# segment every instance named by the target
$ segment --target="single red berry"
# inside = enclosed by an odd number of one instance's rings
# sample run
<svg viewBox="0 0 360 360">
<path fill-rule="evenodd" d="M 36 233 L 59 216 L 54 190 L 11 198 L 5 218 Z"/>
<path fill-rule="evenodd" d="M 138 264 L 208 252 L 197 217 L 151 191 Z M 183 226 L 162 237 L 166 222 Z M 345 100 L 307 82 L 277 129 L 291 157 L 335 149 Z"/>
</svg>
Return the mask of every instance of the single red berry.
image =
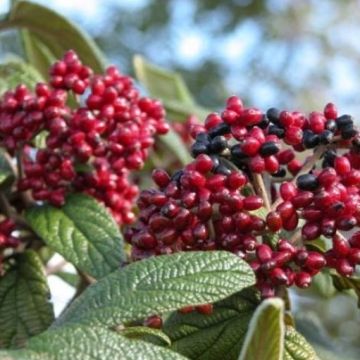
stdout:
<svg viewBox="0 0 360 360">
<path fill-rule="evenodd" d="M 336 106 L 332 103 L 329 103 L 325 106 L 324 111 L 324 115 L 328 120 L 331 119 L 336 119 L 338 116 L 338 114 Z"/>
<path fill-rule="evenodd" d="M 307 272 L 302 271 L 302 272 L 296 274 L 295 277 L 295 285 L 301 288 L 308 288 L 311 282 L 311 275 Z"/>
<path fill-rule="evenodd" d="M 213 312 L 213 304 L 205 304 L 201 305 L 195 306 L 195 310 L 201 314 L 207 315 L 211 315 Z"/>
<path fill-rule="evenodd" d="M 334 167 L 338 175 L 344 175 L 350 172 L 351 170 L 351 164 L 348 158 L 344 156 L 340 156 L 342 157 L 337 157 L 334 162 Z"/>
<path fill-rule="evenodd" d="M 290 182 L 285 182 L 280 185 L 280 194 L 284 201 L 290 200 L 290 201 L 297 195 L 298 191 L 294 183 Z"/>
<path fill-rule="evenodd" d="M 266 218 L 266 223 L 270 230 L 274 232 L 275 232 L 281 229 L 282 227 L 282 219 L 279 213 L 275 211 L 273 211 L 268 214 Z"/>
<path fill-rule="evenodd" d="M 157 315 L 155 315 L 148 317 L 144 322 L 144 326 L 151 327 L 149 328 L 161 329 L 163 324 L 162 319 L 161 317 Z"/>
<path fill-rule="evenodd" d="M 243 202 L 244 208 L 247 210 L 256 210 L 262 207 L 263 205 L 263 199 L 260 197 L 255 195 L 251 195 L 251 196 L 246 197 Z"/>
</svg>

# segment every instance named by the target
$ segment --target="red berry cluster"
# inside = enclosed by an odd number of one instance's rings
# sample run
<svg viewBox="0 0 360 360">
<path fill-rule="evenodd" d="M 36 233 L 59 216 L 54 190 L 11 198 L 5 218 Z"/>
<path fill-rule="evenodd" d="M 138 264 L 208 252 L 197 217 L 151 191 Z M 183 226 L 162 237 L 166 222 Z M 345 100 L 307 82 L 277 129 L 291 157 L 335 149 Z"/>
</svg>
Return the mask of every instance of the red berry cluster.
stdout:
<svg viewBox="0 0 360 360">
<path fill-rule="evenodd" d="M 171 177 L 163 170 L 154 170 L 153 179 L 160 188 L 156 190 L 145 190 L 141 194 L 137 203 L 140 209 L 139 222 L 127 231 L 127 237 L 133 246 L 133 258 L 138 259 L 152 255 L 176 252 L 182 250 L 210 250 L 222 248 L 235 252 L 240 251 L 253 250 L 256 242 L 255 234 L 265 229 L 265 222 L 259 217 L 251 214 L 249 211 L 259 209 L 263 204 L 263 200 L 257 195 L 246 197 L 240 193 L 247 181 L 247 177 L 238 171 L 232 171 L 229 175 L 215 174 L 211 172 L 216 165 L 214 160 L 207 155 L 203 154 L 181 171 Z"/>
<path fill-rule="evenodd" d="M 313 112 L 308 116 L 299 112 L 281 111 L 271 107 L 265 114 L 255 108 L 245 108 L 238 97 L 230 97 L 227 102 L 226 108 L 221 114 L 213 113 L 206 118 L 204 125 L 194 125 L 190 130 L 195 141 L 191 148 L 194 161 L 170 177 L 164 170 L 155 170 L 153 178 L 159 189 L 144 190 L 139 197 L 140 214 L 138 223 L 127 231 L 126 238 L 132 245 L 132 255 L 134 259 L 177 251 L 222 249 L 236 253 L 250 263 L 257 275 L 259 289 L 264 297 L 273 296 L 279 285 L 305 287 L 309 286 L 312 277 L 326 266 L 335 268 L 341 275 L 349 276 L 360 261 L 360 232 L 347 240 L 340 232 L 350 230 L 359 225 L 360 215 L 360 138 L 351 115 L 338 115 L 334 104 L 328 104 L 322 112 Z M 309 244 L 321 235 L 332 240 L 328 251 L 315 251 Z M 264 198 L 265 185 L 258 182 L 267 177 L 271 192 L 271 199 Z M 301 162 L 295 155 L 309 149 L 314 153 L 303 157 Z"/>
<path fill-rule="evenodd" d="M 257 244 L 255 258 L 250 263 L 257 276 L 258 286 L 260 289 L 263 297 L 270 297 L 274 296 L 276 287 L 281 285 L 290 286 L 294 284 L 301 288 L 305 288 L 310 285 L 312 276 L 316 275 L 326 264 L 325 258 L 321 253 L 314 251 L 308 251 L 302 247 L 297 248 L 284 239 L 280 239 L 276 245 L 275 251 L 268 244 Z"/>
<path fill-rule="evenodd" d="M 130 172 L 141 168 L 148 155 L 149 149 L 154 143 L 154 135 L 168 132 L 168 125 L 165 121 L 165 112 L 159 101 L 140 96 L 138 90 L 134 87 L 132 79 L 122 74 L 114 67 L 109 67 L 103 75 L 93 75 L 92 70 L 82 64 L 77 56 L 72 50 L 64 55 L 63 59 L 55 63 L 50 70 L 51 77 L 50 85 L 38 84 L 33 95 L 22 84 L 13 92 L 8 92 L 3 96 L 0 106 L 0 138 L 5 147 L 12 152 L 17 149 L 25 150 L 23 158 L 25 175 L 18 185 L 20 191 L 31 190 L 34 200 L 48 201 L 56 206 L 62 206 L 67 192 L 78 191 L 89 194 L 104 202 L 110 209 L 119 224 L 132 222 L 135 217 L 131 210 L 139 189 L 131 182 Z M 32 141 L 41 131 L 46 131 L 46 148 L 34 152 Z M 68 105 L 68 98 L 71 93 L 76 96 L 85 93 L 79 100 L 81 104 L 73 108 Z"/>
<path fill-rule="evenodd" d="M 0 276 L 3 272 L 2 265 L 2 261 L 4 257 L 4 253 L 6 249 L 18 247 L 20 243 L 20 239 L 15 235 L 13 233 L 16 227 L 16 225 L 12 219 L 6 218 L 0 222 Z"/>
</svg>

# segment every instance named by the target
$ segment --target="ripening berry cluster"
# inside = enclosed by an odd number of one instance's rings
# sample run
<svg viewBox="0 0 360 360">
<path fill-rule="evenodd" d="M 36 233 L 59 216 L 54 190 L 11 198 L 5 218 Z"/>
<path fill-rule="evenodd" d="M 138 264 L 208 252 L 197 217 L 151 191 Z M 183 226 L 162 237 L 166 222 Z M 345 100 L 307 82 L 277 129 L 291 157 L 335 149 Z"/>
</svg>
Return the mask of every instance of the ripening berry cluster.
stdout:
<svg viewBox="0 0 360 360">
<path fill-rule="evenodd" d="M 221 114 L 213 113 L 207 117 L 204 124 L 194 124 L 190 130 L 195 141 L 190 150 L 195 160 L 171 176 L 163 170 L 155 170 L 152 177 L 158 189 L 144 190 L 139 197 L 138 203 L 140 210 L 139 221 L 127 230 L 126 239 L 132 244 L 132 256 L 134 260 L 150 256 L 180 251 L 221 249 L 233 252 L 248 261 L 257 274 L 257 285 L 264 297 L 274 296 L 278 287 L 295 285 L 302 288 L 309 287 L 312 277 L 326 266 L 335 269 L 343 276 L 350 276 L 360 261 L 360 231 L 350 237 L 344 232 L 357 229 L 360 223 L 360 138 L 352 117 L 348 115 L 338 115 L 336 107 L 331 103 L 326 106 L 323 112 L 312 112 L 308 116 L 299 112 L 282 111 L 272 108 L 265 113 L 255 108 L 245 108 L 241 100 L 234 96 L 228 99 L 226 108 Z M 328 238 L 329 249 L 320 251 L 311 246 L 311 242 L 321 236 Z M 259 178 L 265 178 L 271 193 L 269 204 L 264 201 L 264 186 L 259 185 Z"/>
<path fill-rule="evenodd" d="M 10 248 L 13 249 L 19 246 L 20 242 L 20 239 L 15 235 L 13 233 L 16 227 L 16 225 L 12 219 L 6 218 L 0 222 L 0 276 L 3 272 L 2 263 L 4 258 L 5 254 L 4 255 L 5 250 Z"/>
<path fill-rule="evenodd" d="M 140 96 L 131 78 L 122 74 L 114 66 L 108 67 L 104 75 L 95 75 L 89 67 L 84 66 L 73 51 L 68 51 L 61 60 L 56 62 L 50 69 L 50 84 L 37 84 L 34 95 L 23 85 L 18 86 L 15 90 L 6 92 L 0 102 L 0 141 L 12 154 L 20 150 L 23 154 L 25 177 L 19 181 L 18 187 L 20 191 L 31 190 L 34 200 L 47 201 L 56 206 L 62 206 L 67 193 L 74 191 L 84 192 L 102 201 L 110 209 L 119 224 L 132 222 L 134 218 L 132 210 L 139 189 L 132 182 L 130 176 L 131 171 L 140 169 L 148 156 L 149 150 L 154 143 L 154 136 L 164 134 L 168 131 L 168 125 L 165 121 L 165 112 L 159 101 Z M 43 131 L 46 135 L 46 147 L 34 153 L 33 139 Z M 77 98 L 81 102 L 74 107 L 68 105 Z"/>
</svg>

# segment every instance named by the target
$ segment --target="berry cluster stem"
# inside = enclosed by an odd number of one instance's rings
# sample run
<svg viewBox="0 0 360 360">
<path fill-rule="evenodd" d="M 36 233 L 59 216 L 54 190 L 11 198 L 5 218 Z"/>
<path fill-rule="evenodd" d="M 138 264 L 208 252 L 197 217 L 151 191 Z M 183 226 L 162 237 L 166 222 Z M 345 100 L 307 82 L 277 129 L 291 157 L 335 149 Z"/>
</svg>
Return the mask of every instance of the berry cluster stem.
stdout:
<svg viewBox="0 0 360 360">
<path fill-rule="evenodd" d="M 271 206 L 269 198 L 264 181 L 264 180 L 261 174 L 255 173 L 253 175 L 253 184 L 257 195 L 261 196 L 264 202 L 265 207 L 267 211 L 270 211 L 271 207 Z"/>
</svg>

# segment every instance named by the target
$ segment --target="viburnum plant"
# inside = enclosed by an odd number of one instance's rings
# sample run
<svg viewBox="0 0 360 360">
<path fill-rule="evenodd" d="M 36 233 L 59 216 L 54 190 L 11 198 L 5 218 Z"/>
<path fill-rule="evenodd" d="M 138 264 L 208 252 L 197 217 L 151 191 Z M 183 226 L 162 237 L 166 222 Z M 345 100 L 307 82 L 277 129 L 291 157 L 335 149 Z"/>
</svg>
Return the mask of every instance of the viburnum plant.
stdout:
<svg viewBox="0 0 360 360">
<path fill-rule="evenodd" d="M 339 113 L 331 102 L 320 112 L 303 113 L 272 108 L 265 111 L 245 106 L 238 96 L 230 97 L 221 113 L 211 112 L 196 105 L 180 76 L 148 64 L 138 56 L 133 62 L 138 80 L 153 98 L 141 95 L 133 79 L 112 66 L 105 68 L 95 44 L 73 24 L 47 8 L 25 1 L 16 1 L 6 18 L 0 22 L 0 29 L 20 26 L 20 33 L 28 63 L 17 60 L 0 66 L 0 146 L 0 359 L 227 359 L 300 360 L 319 359 L 319 355 L 298 331 L 291 310 L 291 298 L 296 288 L 308 288 L 317 276 L 324 275 L 338 291 L 351 290 L 359 296 L 360 282 L 356 274 L 360 258 L 360 135 L 352 116 Z M 55 318 L 48 283 L 49 276 L 61 278 L 77 289 L 60 315 Z M 332 359 L 314 339 L 310 339 L 323 359 Z M 54 266 L 50 260 L 57 253 L 65 261 Z M 64 271 L 64 264 L 73 264 L 74 273 Z M 62 29 L 68 36 L 62 37 L 53 29 Z M 149 185 L 150 173 L 156 187 Z"/>
</svg>

